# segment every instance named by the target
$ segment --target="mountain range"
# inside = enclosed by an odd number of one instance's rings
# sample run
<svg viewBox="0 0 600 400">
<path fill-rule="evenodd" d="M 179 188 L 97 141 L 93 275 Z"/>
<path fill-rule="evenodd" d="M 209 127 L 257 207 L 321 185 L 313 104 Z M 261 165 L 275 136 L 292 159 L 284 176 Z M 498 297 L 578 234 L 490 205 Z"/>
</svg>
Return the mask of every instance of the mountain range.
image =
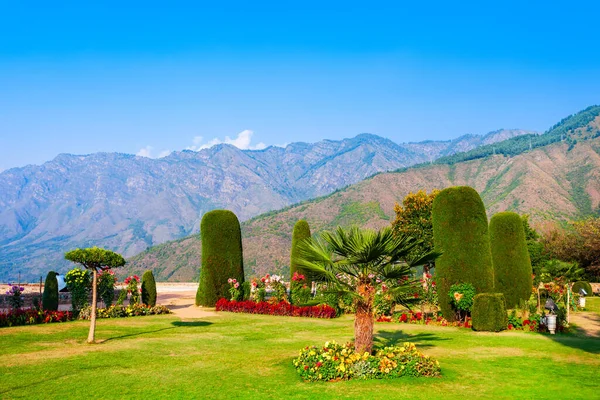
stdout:
<svg viewBox="0 0 600 400">
<path fill-rule="evenodd" d="M 289 274 L 289 256 L 292 229 L 298 219 L 308 220 L 313 234 L 341 226 L 355 225 L 376 229 L 391 223 L 394 218 L 394 205 L 401 202 L 408 193 L 423 189 L 428 191 L 456 185 L 468 185 L 474 187 L 481 195 L 490 218 L 496 212 L 507 210 L 530 214 L 534 223 L 546 219 L 576 219 L 591 215 L 600 215 L 600 107 L 593 107 L 563 120 L 543 135 L 526 137 L 521 136 L 498 143 L 488 151 L 482 147 L 428 164 L 389 173 L 382 173 L 326 196 L 298 204 L 279 211 L 264 214 L 242 223 L 242 230 L 245 270 L 248 276 L 260 276 L 266 273 Z M 199 234 L 153 247 L 130 259 L 122 274 L 140 273 L 146 269 L 152 269 L 160 280 L 186 281 L 197 280 L 201 258 L 201 244 Z"/>
<path fill-rule="evenodd" d="M 22 279 L 35 279 L 50 269 L 63 270 L 69 266 L 62 258 L 65 251 L 76 247 L 101 246 L 131 256 L 151 246 L 182 237 L 198 231 L 200 218 L 207 211 L 217 208 L 231 209 L 244 221 L 257 215 L 308 199 L 327 194 L 381 172 L 407 167 L 532 132 L 517 129 L 507 130 L 502 129 L 483 135 L 465 135 L 450 141 L 427 141 L 399 144 L 375 135 L 361 134 L 353 138 L 338 141 L 326 140 L 316 143 L 293 143 L 284 147 L 272 147 L 262 150 L 241 150 L 231 145 L 223 144 L 196 152 L 187 150 L 173 153 L 164 158 L 156 159 L 117 153 L 98 153 L 87 155 L 62 154 L 43 164 L 10 169 L 0 173 L 0 281 L 14 280 L 20 271 Z"/>
</svg>

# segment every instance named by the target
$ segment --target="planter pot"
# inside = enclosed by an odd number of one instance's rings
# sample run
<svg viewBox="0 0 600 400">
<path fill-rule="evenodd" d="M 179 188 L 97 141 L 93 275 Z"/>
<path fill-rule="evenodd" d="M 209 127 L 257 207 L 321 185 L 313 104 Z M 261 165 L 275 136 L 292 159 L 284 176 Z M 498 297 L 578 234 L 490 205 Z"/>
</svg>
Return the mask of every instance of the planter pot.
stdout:
<svg viewBox="0 0 600 400">
<path fill-rule="evenodd" d="M 580 297 L 579 300 L 579 307 L 584 308 L 585 308 L 586 304 L 586 298 L 584 297 Z"/>
<path fill-rule="evenodd" d="M 551 334 L 555 334 L 556 330 L 556 315 L 547 315 L 546 317 L 547 325 L 548 329 Z"/>
</svg>

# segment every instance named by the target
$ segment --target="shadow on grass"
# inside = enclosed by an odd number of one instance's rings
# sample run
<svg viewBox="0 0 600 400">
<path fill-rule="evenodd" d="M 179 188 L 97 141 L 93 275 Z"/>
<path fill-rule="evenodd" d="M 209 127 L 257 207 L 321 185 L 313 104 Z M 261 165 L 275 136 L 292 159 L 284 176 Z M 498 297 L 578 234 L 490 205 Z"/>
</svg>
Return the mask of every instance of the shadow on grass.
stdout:
<svg viewBox="0 0 600 400">
<path fill-rule="evenodd" d="M 109 338 L 105 339 L 99 343 L 105 343 L 114 340 L 124 339 L 126 338 L 135 337 L 147 334 L 159 332 L 167 330 L 175 329 L 175 327 L 167 327 L 169 328 L 164 328 L 139 332 L 122 335 Z"/>
<path fill-rule="evenodd" d="M 593 335 L 589 329 L 584 329 L 574 323 L 571 327 L 571 333 L 565 334 L 548 335 L 552 340 L 564 346 L 575 348 L 593 354 L 600 354 L 600 337 Z M 600 316 L 596 315 L 585 316 L 586 318 L 591 320 L 598 324 L 600 323 Z"/>
<path fill-rule="evenodd" d="M 171 324 L 176 327 L 197 327 L 208 326 L 213 324 L 212 322 L 204 321 L 175 321 L 171 323 Z"/>
<path fill-rule="evenodd" d="M 436 346 L 431 342 L 452 340 L 448 338 L 443 338 L 431 333 L 421 333 L 413 335 L 404 332 L 400 330 L 387 331 L 385 330 L 379 330 L 374 336 L 374 342 L 377 347 L 393 346 L 407 342 L 415 343 L 420 348 L 430 348 Z"/>
</svg>

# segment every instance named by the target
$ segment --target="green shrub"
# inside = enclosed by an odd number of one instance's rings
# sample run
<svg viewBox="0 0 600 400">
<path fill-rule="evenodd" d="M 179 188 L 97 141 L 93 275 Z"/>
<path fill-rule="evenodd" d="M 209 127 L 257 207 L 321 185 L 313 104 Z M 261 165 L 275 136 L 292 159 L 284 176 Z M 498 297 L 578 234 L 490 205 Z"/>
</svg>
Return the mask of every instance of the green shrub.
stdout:
<svg viewBox="0 0 600 400">
<path fill-rule="evenodd" d="M 295 223 L 292 235 L 292 240 L 290 260 L 290 271 L 291 281 L 295 272 L 306 276 L 306 271 L 299 267 L 295 261 L 299 257 L 298 250 L 298 244 L 302 241 L 306 239 L 311 237 L 310 228 L 306 220 L 300 220 Z"/>
<path fill-rule="evenodd" d="M 56 277 L 57 273 L 51 270 L 47 275 L 44 286 L 44 291 L 42 297 L 42 306 L 43 310 L 52 311 L 57 311 L 59 303 L 58 284 Z"/>
<path fill-rule="evenodd" d="M 105 307 L 110 307 L 114 299 L 114 290 L 117 279 L 113 271 L 111 269 L 101 272 L 98 276 L 98 293 L 104 303 Z"/>
<path fill-rule="evenodd" d="M 484 205 L 478 193 L 471 187 L 462 186 L 444 189 L 434 199 L 432 211 L 435 250 L 443 254 L 436 261 L 436 268 L 438 295 L 440 308 L 445 318 L 450 321 L 455 321 L 455 314 L 450 304 L 448 293 L 451 286 L 458 283 L 471 283 L 475 288 L 477 293 L 489 292 L 493 287 L 494 280 L 487 219 Z"/>
<path fill-rule="evenodd" d="M 578 281 L 573 284 L 572 288 L 572 292 L 576 294 L 579 294 L 580 289 L 584 289 L 587 293 L 587 296 L 592 296 L 593 294 L 592 288 L 589 282 L 583 281 Z"/>
<path fill-rule="evenodd" d="M 141 289 L 142 303 L 149 306 L 153 307 L 156 305 L 157 293 L 155 279 L 152 270 L 146 270 L 142 276 Z"/>
<path fill-rule="evenodd" d="M 450 304 L 456 312 L 456 320 L 465 320 L 472 310 L 473 301 L 475 294 L 475 289 L 473 285 L 469 283 L 462 283 L 460 284 L 455 284 L 450 287 L 448 294 Z"/>
<path fill-rule="evenodd" d="M 521 217 L 517 214 L 512 212 L 502 212 L 494 215 L 491 219 L 489 227 L 490 240 L 495 279 L 493 291 L 504 294 L 507 308 L 512 309 L 519 305 L 521 301 L 527 301 L 530 297 L 533 283 L 532 274 L 532 268 Z"/>
<path fill-rule="evenodd" d="M 234 278 L 243 285 L 244 279 L 242 244 L 240 225 L 238 220 L 233 212 L 226 210 L 215 210 L 207 213 L 203 216 L 201 223 L 202 259 L 202 265 L 200 273 L 199 285 L 196 297 L 196 305 L 213 307 L 219 298 L 228 298 L 228 278 Z"/>
<path fill-rule="evenodd" d="M 508 319 L 506 309 L 504 295 L 501 293 L 480 293 L 475 296 L 472 309 L 472 329 L 478 331 L 487 331 L 498 332 L 507 328 Z"/>
</svg>

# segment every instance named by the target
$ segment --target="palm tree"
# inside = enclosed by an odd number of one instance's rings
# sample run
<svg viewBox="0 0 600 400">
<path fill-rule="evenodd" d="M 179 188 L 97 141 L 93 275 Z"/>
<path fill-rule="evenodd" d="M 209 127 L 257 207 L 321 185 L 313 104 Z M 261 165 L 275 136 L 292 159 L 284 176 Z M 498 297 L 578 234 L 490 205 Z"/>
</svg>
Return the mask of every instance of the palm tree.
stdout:
<svg viewBox="0 0 600 400">
<path fill-rule="evenodd" d="M 295 261 L 310 274 L 313 279 L 327 282 L 329 288 L 328 293 L 353 296 L 356 313 L 354 325 L 355 335 L 355 347 L 357 352 L 371 352 L 373 347 L 374 305 L 375 292 L 380 285 L 384 285 L 396 302 L 407 305 L 415 301 L 414 295 L 417 281 L 412 278 L 414 267 L 433 261 L 439 254 L 432 251 L 415 260 L 409 260 L 408 255 L 420 242 L 412 237 L 394 234 L 391 228 L 385 228 L 379 231 L 364 230 L 354 227 L 346 232 L 339 226 L 335 233 L 322 232 L 320 240 L 306 239 L 299 244 L 299 254 Z"/>
</svg>

